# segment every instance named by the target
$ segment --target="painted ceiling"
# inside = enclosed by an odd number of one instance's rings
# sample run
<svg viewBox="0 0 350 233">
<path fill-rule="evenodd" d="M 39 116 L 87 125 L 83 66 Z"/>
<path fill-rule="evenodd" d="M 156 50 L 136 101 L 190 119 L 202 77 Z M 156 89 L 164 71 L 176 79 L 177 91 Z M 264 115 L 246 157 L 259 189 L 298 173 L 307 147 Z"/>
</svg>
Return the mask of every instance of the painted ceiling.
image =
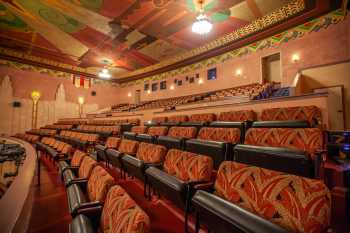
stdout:
<svg viewBox="0 0 350 233">
<path fill-rule="evenodd" d="M 104 66 L 112 67 L 114 78 L 138 69 L 153 65 L 189 50 L 205 44 L 217 38 L 247 25 L 254 20 L 262 17 L 291 2 L 290 0 L 209 0 L 205 1 L 203 8 L 214 24 L 213 31 L 205 36 L 197 35 L 191 32 L 191 26 L 200 8 L 196 0 L 0 0 L 0 47 L 11 49 L 35 56 L 96 71 Z"/>
</svg>

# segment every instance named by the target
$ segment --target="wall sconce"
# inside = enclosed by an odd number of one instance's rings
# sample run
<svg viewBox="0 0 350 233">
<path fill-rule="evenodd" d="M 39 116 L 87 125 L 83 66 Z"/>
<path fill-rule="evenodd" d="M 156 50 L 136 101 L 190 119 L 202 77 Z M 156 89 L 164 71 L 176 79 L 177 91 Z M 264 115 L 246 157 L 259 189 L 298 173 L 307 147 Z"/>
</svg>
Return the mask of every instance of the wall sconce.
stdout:
<svg viewBox="0 0 350 233">
<path fill-rule="evenodd" d="M 173 86 L 172 84 L 170 87 L 170 90 L 174 90 L 175 88 L 174 84 Z"/>
<path fill-rule="evenodd" d="M 131 92 L 128 92 L 127 96 L 130 97 L 132 96 Z"/>
<path fill-rule="evenodd" d="M 235 76 L 240 77 L 242 76 L 242 70 L 241 69 L 237 69 L 235 73 Z"/>
<path fill-rule="evenodd" d="M 203 79 L 200 78 L 198 81 L 199 86 L 200 85 L 204 83 Z"/>
<path fill-rule="evenodd" d="M 31 93 L 31 97 L 33 101 L 32 114 L 32 127 L 34 130 L 37 126 L 37 114 L 38 110 L 37 105 L 38 107 L 38 102 L 41 96 L 41 93 L 38 91 L 32 91 Z"/>
<path fill-rule="evenodd" d="M 83 107 L 84 101 L 84 97 L 80 96 L 79 98 L 78 96 L 79 110 L 79 117 L 81 118 L 83 114 Z"/>
<path fill-rule="evenodd" d="M 299 54 L 293 54 L 292 57 L 292 61 L 293 63 L 297 63 L 300 59 L 300 58 Z"/>
<path fill-rule="evenodd" d="M 147 90 L 147 94 L 151 94 L 151 90 Z"/>
</svg>

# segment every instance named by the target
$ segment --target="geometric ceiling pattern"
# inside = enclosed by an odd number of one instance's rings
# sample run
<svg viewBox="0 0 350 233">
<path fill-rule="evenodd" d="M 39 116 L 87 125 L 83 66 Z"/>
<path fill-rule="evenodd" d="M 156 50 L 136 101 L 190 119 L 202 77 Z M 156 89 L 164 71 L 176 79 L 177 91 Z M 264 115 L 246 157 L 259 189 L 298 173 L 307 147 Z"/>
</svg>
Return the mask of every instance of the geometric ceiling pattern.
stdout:
<svg viewBox="0 0 350 233">
<path fill-rule="evenodd" d="M 97 71 L 104 66 L 111 67 L 114 77 L 142 68 L 153 65 L 189 50 L 203 45 L 213 40 L 245 26 L 251 22 L 268 14 L 291 2 L 291 0 L 210 0 L 204 1 L 203 9 L 210 18 L 214 25 L 213 30 L 207 35 L 203 36 L 192 33 L 191 26 L 197 15 L 200 8 L 196 0 L 0 0 L 0 47 L 11 49 L 31 55 Z"/>
</svg>

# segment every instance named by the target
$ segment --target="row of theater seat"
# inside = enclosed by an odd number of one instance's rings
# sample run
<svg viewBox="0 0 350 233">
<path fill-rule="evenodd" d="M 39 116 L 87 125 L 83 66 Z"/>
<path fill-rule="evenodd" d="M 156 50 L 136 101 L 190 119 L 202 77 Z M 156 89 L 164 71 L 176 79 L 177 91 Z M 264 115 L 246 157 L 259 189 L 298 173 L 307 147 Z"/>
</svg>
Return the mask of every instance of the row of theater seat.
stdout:
<svg viewBox="0 0 350 233">
<path fill-rule="evenodd" d="M 63 130 L 65 131 L 61 131 L 59 135 L 56 135 L 56 139 L 66 142 L 72 145 L 73 146 L 84 149 L 88 149 L 88 147 L 97 143 L 99 139 L 99 135 L 97 134 L 82 133 L 73 131 L 67 131 Z"/>
<path fill-rule="evenodd" d="M 150 224 L 150 219 L 147 215 L 128 194 L 121 186 L 117 185 L 114 179 L 108 172 L 86 153 L 76 149 L 71 159 L 67 158 L 61 158 L 57 162 L 61 176 L 64 181 L 66 189 L 69 210 L 73 219 L 69 227 L 69 232 L 74 233 L 85 233 L 100 232 L 107 233 L 116 231 L 119 232 L 134 232 L 145 233 L 149 232 Z"/>
<path fill-rule="evenodd" d="M 64 130 L 68 130 L 73 128 L 73 125 L 71 124 L 55 124 L 51 125 L 47 125 L 41 128 L 48 129 Z"/>
<path fill-rule="evenodd" d="M 43 128 L 39 129 L 32 129 L 26 132 L 26 133 L 42 136 L 53 136 L 55 135 L 57 131 L 54 129 L 46 129 Z"/>
<path fill-rule="evenodd" d="M 64 158 L 68 158 L 70 154 L 72 151 L 72 147 L 70 144 L 48 137 L 43 137 L 40 142 L 38 140 L 36 143 L 36 149 L 42 152 L 44 152 L 50 155 L 50 157 L 54 160 L 58 160 Z"/>
<path fill-rule="evenodd" d="M 106 126 L 84 125 L 80 125 L 75 129 L 80 132 L 95 133 L 101 134 L 109 136 L 110 135 L 120 135 L 121 130 L 121 126 L 117 125 L 111 126 Z"/>
<path fill-rule="evenodd" d="M 14 136 L 16 137 L 29 142 L 34 143 L 40 139 L 40 136 L 39 135 L 35 135 L 27 133 L 21 134 L 19 133 Z"/>
<path fill-rule="evenodd" d="M 249 206 L 240 206 L 244 209 L 246 208 L 259 216 L 252 215 L 239 208 L 234 214 L 251 220 L 258 222 L 252 226 L 263 226 L 271 232 L 285 232 L 285 230 L 270 224 L 267 220 L 274 222 L 289 230 L 295 223 L 306 232 L 311 232 L 308 225 L 315 223 L 316 230 L 323 229 L 329 225 L 330 211 L 329 191 L 322 182 L 300 177 L 306 174 L 302 166 L 303 162 L 295 163 L 295 159 L 306 158 L 301 155 L 284 149 L 267 151 L 270 148 L 254 148 L 256 153 L 251 153 L 252 147 L 240 147 L 234 162 L 228 161 L 221 163 L 215 185 L 215 189 L 220 183 L 225 187 L 236 184 L 229 180 L 224 184 L 221 176 L 227 171 L 227 167 L 242 168 L 241 172 L 234 174 L 237 176 L 244 172 L 244 167 L 253 171 L 258 171 L 259 175 L 270 173 L 270 177 L 264 176 L 265 180 L 258 179 L 256 183 L 248 183 L 256 180 L 253 176 L 253 181 L 242 175 L 247 186 L 245 191 L 249 191 L 248 185 L 258 186 L 260 195 L 251 194 L 246 202 L 250 200 Z M 151 184 L 157 191 L 165 196 L 178 206 L 185 209 L 186 217 L 190 209 L 190 200 L 196 190 L 201 189 L 207 190 L 213 188 L 213 179 L 212 172 L 214 163 L 212 157 L 197 153 L 174 149 L 167 150 L 165 146 L 134 141 L 126 139 L 110 138 L 107 142 L 106 146 L 97 148 L 98 157 L 108 161 L 112 165 L 117 167 L 131 175 L 143 180 L 145 184 Z M 310 208 L 322 208 L 321 214 L 309 213 L 302 213 L 308 218 L 305 223 L 300 217 L 294 219 L 288 205 L 277 206 L 276 202 L 284 203 L 285 199 L 297 191 L 304 192 L 295 199 L 300 203 L 300 199 L 305 198 L 309 200 Z M 270 187 L 282 192 L 268 197 L 265 201 L 281 208 L 276 210 L 274 206 L 265 206 L 276 212 L 276 216 L 264 216 L 264 210 L 256 209 L 249 209 L 251 203 L 259 201 L 259 206 L 264 200 L 264 190 L 260 191 L 260 185 L 267 185 L 275 179 L 276 185 Z M 211 215 L 216 215 L 217 220 L 216 224 L 229 217 L 231 226 L 227 228 L 238 227 L 231 219 L 230 212 L 226 212 L 227 216 L 223 216 L 220 212 L 220 205 L 212 207 L 203 206 L 197 201 L 204 199 L 203 195 L 213 195 L 206 192 L 200 192 L 195 196 L 197 211 L 200 215 L 202 209 L 208 209 L 212 211 Z M 322 190 L 322 206 L 316 206 L 310 201 L 313 197 L 308 188 L 313 188 L 316 183 L 318 188 Z M 234 195 L 228 190 L 223 190 L 228 193 L 218 196 L 225 199 L 227 194 Z M 277 160 L 277 164 L 270 164 L 269 156 Z M 229 196 L 228 200 L 239 205 L 240 198 L 231 200 Z M 275 170 L 283 170 L 287 168 L 287 172 L 299 175 L 286 174 Z M 259 167 L 274 169 L 275 171 L 264 169 Z M 289 190 L 289 184 L 293 185 L 293 189 Z M 231 187 L 237 189 L 241 188 L 237 183 L 237 187 Z M 254 232 L 261 232 L 258 227 Z M 312 187 L 304 187 L 307 183 Z M 284 197 L 279 200 L 277 195 Z M 221 198 L 217 204 L 222 204 Z M 297 207 L 299 212 L 302 205 Z M 285 179 L 278 182 L 278 178 Z M 240 194 L 238 189 L 236 196 Z M 311 222 L 315 218 L 317 222 Z M 213 230 L 218 228 L 211 226 Z M 231 208 L 229 204 L 226 208 Z M 237 210 L 237 206 L 232 207 Z M 213 204 L 213 200 L 209 203 Z M 291 218 L 294 222 L 290 222 Z M 112 147 L 117 149 L 110 149 Z"/>
<path fill-rule="evenodd" d="M 322 124 L 321 110 L 315 106 L 299 106 L 297 107 L 275 108 L 264 109 L 261 114 L 259 118 L 257 118 L 257 114 L 252 110 L 244 110 L 236 111 L 222 112 L 217 115 L 213 113 L 208 113 L 194 114 L 189 116 L 185 115 L 176 115 L 170 116 L 154 117 L 150 123 L 157 124 L 164 124 L 167 122 L 173 123 L 192 122 L 201 122 L 224 121 L 236 121 L 240 122 L 245 121 L 275 121 L 298 120 L 303 120 L 308 122 L 311 127 Z"/>
</svg>

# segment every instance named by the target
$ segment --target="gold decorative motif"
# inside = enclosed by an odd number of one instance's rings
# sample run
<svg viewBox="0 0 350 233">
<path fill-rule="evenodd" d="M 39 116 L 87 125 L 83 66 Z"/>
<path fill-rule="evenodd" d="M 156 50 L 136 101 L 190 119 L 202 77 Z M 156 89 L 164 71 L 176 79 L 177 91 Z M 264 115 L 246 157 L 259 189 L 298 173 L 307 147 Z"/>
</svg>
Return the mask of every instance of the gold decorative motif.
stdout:
<svg viewBox="0 0 350 233">
<path fill-rule="evenodd" d="M 33 101 L 32 114 L 32 129 L 36 129 L 37 125 L 37 117 L 38 107 L 37 107 L 39 99 L 40 99 L 41 95 L 42 94 L 38 91 L 32 91 L 31 93 L 31 97 Z"/>
</svg>

